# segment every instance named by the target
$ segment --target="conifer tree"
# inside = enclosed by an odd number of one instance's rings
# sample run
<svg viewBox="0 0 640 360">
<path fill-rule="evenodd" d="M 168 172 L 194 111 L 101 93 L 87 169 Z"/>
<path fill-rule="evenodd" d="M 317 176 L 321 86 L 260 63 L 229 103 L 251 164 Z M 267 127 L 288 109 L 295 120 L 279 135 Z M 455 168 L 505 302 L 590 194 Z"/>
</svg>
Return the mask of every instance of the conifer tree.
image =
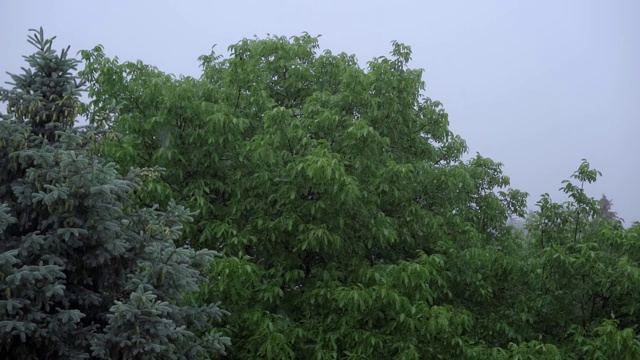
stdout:
<svg viewBox="0 0 640 360">
<path fill-rule="evenodd" d="M 182 234 L 182 224 L 191 220 L 189 211 L 171 202 L 166 210 L 139 207 L 129 199 L 146 180 L 155 176 L 160 169 L 133 169 L 125 176 L 119 175 L 116 166 L 95 155 L 92 146 L 100 132 L 93 126 L 73 128 L 80 107 L 79 94 L 83 85 L 74 74 L 78 61 L 68 57 L 69 47 L 57 53 L 52 47 L 54 38 L 46 39 L 41 28 L 29 36 L 29 41 L 38 50 L 25 58 L 29 66 L 21 75 L 11 74 L 13 89 L 0 89 L 0 101 L 7 103 L 7 113 L 0 122 L 0 357 L 10 359 L 185 359 L 208 358 L 211 354 L 223 353 L 230 340 L 208 330 L 227 313 L 215 304 L 197 307 L 188 295 L 197 290 L 201 275 L 217 253 L 209 250 L 196 251 L 187 247 L 177 247 L 174 242 Z"/>
<path fill-rule="evenodd" d="M 613 203 L 612 200 L 608 199 L 604 193 L 601 198 L 598 202 L 599 214 L 601 218 L 605 219 L 610 221 L 618 219 L 617 213 L 613 211 L 612 210 Z"/>
</svg>

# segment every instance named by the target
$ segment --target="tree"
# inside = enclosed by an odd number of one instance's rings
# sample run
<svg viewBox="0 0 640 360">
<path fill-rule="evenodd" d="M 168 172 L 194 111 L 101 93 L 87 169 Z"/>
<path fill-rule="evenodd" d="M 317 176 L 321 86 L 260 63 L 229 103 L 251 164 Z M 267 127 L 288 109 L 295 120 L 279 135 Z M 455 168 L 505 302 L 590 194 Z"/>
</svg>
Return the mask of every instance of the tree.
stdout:
<svg viewBox="0 0 640 360">
<path fill-rule="evenodd" d="M 108 136 L 95 149 L 124 168 L 157 165 L 167 168 L 135 194 L 139 204 L 168 203 L 173 199 L 199 212 L 184 231 L 197 245 L 225 251 L 226 257 L 213 263 L 208 282 L 202 286 L 197 300 L 206 303 L 222 299 L 232 312 L 227 328 L 217 328 L 235 340 L 226 358 L 352 358 L 541 359 L 636 358 L 640 347 L 637 332 L 640 277 L 640 225 L 625 230 L 618 221 L 592 221 L 599 213 L 598 203 L 584 189 L 601 174 L 584 161 L 561 189 L 571 199 L 560 205 L 544 194 L 521 232 L 505 225 L 509 215 L 523 216 L 525 193 L 508 189 L 509 182 L 498 163 L 479 155 L 465 162 L 460 159 L 467 149 L 463 140 L 449 132 L 447 115 L 439 103 L 422 95 L 421 71 L 409 69 L 410 48 L 394 42 L 391 58 L 376 58 L 363 70 L 352 55 L 318 52 L 317 38 L 306 36 L 244 40 L 232 46 L 228 58 L 213 54 L 201 57 L 203 73 L 199 79 L 172 76 L 140 61 L 122 63 L 106 56 L 101 46 L 82 52 L 92 100 L 87 112 L 90 121 L 105 127 Z"/>
<path fill-rule="evenodd" d="M 611 221 L 618 219 L 617 214 L 617 213 L 612 211 L 612 208 L 613 204 L 611 200 L 607 198 L 605 194 L 603 194 L 601 198 L 598 202 L 599 214 L 601 218 Z"/>
<path fill-rule="evenodd" d="M 216 252 L 177 247 L 174 242 L 181 236 L 183 223 L 191 220 L 191 213 L 170 201 L 165 212 L 155 207 L 140 207 L 130 199 L 159 169 L 132 169 L 124 176 L 119 175 L 116 166 L 95 155 L 102 131 L 95 127 L 73 128 L 80 106 L 78 97 L 83 85 L 73 73 L 79 61 L 68 57 L 69 47 L 58 53 L 52 48 L 54 38 L 46 39 L 41 28 L 30 36 L 28 41 L 38 49 L 33 55 L 25 57 L 29 67 L 20 75 L 11 75 L 13 89 L 0 89 L 0 99 L 8 104 L 8 114 L 0 123 L 0 314 L 0 352 L 5 359 L 183 359 L 206 358 L 213 353 L 223 353 L 230 341 L 209 329 L 226 313 L 215 303 L 205 306 L 195 306 L 189 294 L 195 292 Z"/>
<path fill-rule="evenodd" d="M 506 189 L 510 180 L 502 174 L 500 164 L 479 155 L 465 163 L 460 159 L 467 149 L 463 140 L 448 129 L 448 118 L 440 103 L 423 96 L 422 70 L 409 69 L 410 47 L 394 42 L 391 58 L 379 57 L 361 69 L 354 56 L 318 51 L 317 37 L 305 36 L 244 40 L 231 46 L 228 59 L 214 53 L 201 57 L 202 78 L 174 77 L 140 61 L 133 63 L 107 57 L 101 45 L 82 53 L 92 101 L 87 113 L 89 120 L 106 124 L 112 135 L 98 151 L 125 167 L 161 166 L 168 171 L 147 184 L 137 200 L 144 204 L 166 203 L 172 198 L 199 212 L 184 233 L 198 240 L 195 246 L 214 248 L 226 253 L 209 274 L 211 282 L 202 288 L 200 299 L 206 303 L 221 298 L 231 311 L 229 327 L 221 329 L 234 340 L 228 357 L 277 359 L 298 358 L 497 358 L 490 344 L 475 332 L 474 316 L 463 303 L 477 295 L 465 291 L 469 278 L 458 251 L 505 243 L 514 236 L 505 223 L 510 213 L 522 214 L 526 194 Z"/>
<path fill-rule="evenodd" d="M 640 350 L 640 338 L 636 335 L 640 299 L 635 291 L 630 290 L 640 286 L 640 242 L 633 229 L 625 230 L 620 222 L 606 221 L 591 221 L 601 215 L 601 203 L 586 194 L 585 185 L 595 182 L 600 173 L 583 160 L 577 171 L 572 175 L 572 179 L 563 181 L 562 191 L 571 199 L 563 204 L 554 203 L 548 194 L 544 194 L 538 203 L 539 208 L 528 221 L 527 252 L 522 253 L 520 263 L 524 265 L 529 277 L 523 277 L 523 284 L 530 289 L 526 299 L 523 294 L 516 308 L 525 309 L 535 335 L 564 349 L 567 355 L 576 358 L 635 358 Z"/>
</svg>

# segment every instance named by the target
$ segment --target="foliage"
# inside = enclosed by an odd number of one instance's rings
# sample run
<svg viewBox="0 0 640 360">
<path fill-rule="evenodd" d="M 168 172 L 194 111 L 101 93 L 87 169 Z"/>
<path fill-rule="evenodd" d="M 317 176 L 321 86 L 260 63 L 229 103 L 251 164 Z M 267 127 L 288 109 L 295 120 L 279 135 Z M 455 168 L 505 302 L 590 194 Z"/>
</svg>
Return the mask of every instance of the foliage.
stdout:
<svg viewBox="0 0 640 360">
<path fill-rule="evenodd" d="M 563 204 L 552 203 L 546 193 L 539 202 L 540 210 L 529 224 L 532 258 L 529 262 L 532 279 L 532 295 L 540 300 L 540 305 L 532 309 L 533 316 L 542 326 L 538 326 L 538 331 L 548 339 L 565 339 L 572 334 L 578 335 L 584 333 L 602 337 L 603 331 L 613 334 L 618 323 L 625 328 L 619 336 L 632 332 L 638 322 L 638 297 L 634 290 L 640 283 L 640 243 L 636 233 L 623 228 L 619 221 L 590 221 L 600 215 L 598 201 L 585 195 L 584 184 L 594 182 L 600 173 L 592 168 L 584 161 L 572 178 L 578 181 L 579 185 L 566 180 L 562 189 L 571 200 Z M 620 346 L 617 340 L 607 345 L 613 348 Z M 610 321 L 613 316 L 616 320 L 615 324 Z M 601 347 L 598 351 L 606 351 Z"/>
<path fill-rule="evenodd" d="M 144 179 L 155 169 L 131 170 L 124 176 L 119 175 L 116 166 L 93 154 L 102 135 L 96 127 L 73 128 L 80 106 L 78 98 L 82 84 L 73 73 L 79 61 L 68 57 L 68 48 L 58 53 L 51 48 L 54 38 L 46 40 L 41 29 L 29 37 L 29 42 L 37 48 L 36 54 L 25 57 L 29 66 L 22 75 L 11 75 L 13 90 L 0 89 L 0 100 L 7 102 L 9 114 L 0 123 L 0 296 L 0 350 L 3 358 L 18 359 L 183 359 L 206 358 L 214 352 L 223 353 L 229 341 L 209 328 L 226 313 L 215 303 L 197 307 L 187 295 L 198 290 L 199 283 L 216 253 L 208 250 L 197 251 L 173 244 L 182 234 L 182 223 L 190 221 L 192 214 L 181 206 L 169 202 L 166 212 L 155 207 L 140 207 L 129 198 L 143 187 Z"/>
<path fill-rule="evenodd" d="M 167 171 L 146 182 L 135 198 L 140 204 L 167 204 L 173 199 L 199 212 L 185 228 L 185 238 L 197 239 L 193 246 L 215 248 L 227 255 L 213 263 L 208 283 L 202 286 L 197 300 L 205 303 L 222 300 L 231 312 L 228 328 L 217 328 L 235 341 L 226 358 L 309 359 L 357 358 L 530 359 L 637 358 L 638 297 L 640 225 L 625 230 L 619 221 L 602 221 L 602 205 L 586 195 L 585 187 L 600 175 L 585 160 L 562 188 L 570 200 L 560 205 L 544 194 L 522 232 L 505 225 L 510 216 L 524 216 L 526 193 L 509 189 L 509 179 L 502 173 L 501 164 L 478 155 L 465 162 L 466 143 L 448 129 L 448 118 L 440 103 L 423 96 L 422 71 L 409 68 L 410 47 L 394 42 L 390 57 L 375 58 L 362 69 L 354 56 L 318 51 L 318 39 L 306 35 L 288 38 L 245 39 L 231 46 L 228 58 L 213 53 L 201 57 L 202 77 L 174 77 L 142 62 L 124 62 L 108 57 L 101 46 L 82 52 L 91 100 L 85 111 L 91 122 L 105 128 L 109 135 L 97 145 L 97 151 L 120 164 L 121 168 L 162 166 Z"/>
<path fill-rule="evenodd" d="M 106 122 L 114 132 L 113 139 L 104 143 L 101 152 L 124 166 L 162 166 L 168 170 L 139 196 L 143 203 L 165 202 L 173 198 L 200 212 L 186 233 L 199 236 L 198 244 L 223 250 L 227 256 L 215 263 L 209 278 L 216 279 L 202 289 L 202 299 L 222 299 L 232 312 L 228 334 L 235 340 L 230 354 L 238 358 L 382 358 L 457 357 L 473 350 L 472 315 L 462 307 L 450 307 L 448 252 L 489 243 L 497 236 L 510 236 L 505 224 L 508 215 L 524 208 L 524 194 L 517 191 L 493 191 L 509 185 L 498 164 L 479 155 L 465 163 L 460 158 L 467 149 L 463 140 L 448 131 L 448 119 L 439 102 L 423 97 L 422 71 L 409 69 L 410 48 L 394 42 L 391 58 L 376 58 L 363 70 L 352 55 L 317 52 L 317 39 L 307 35 L 289 39 L 280 37 L 242 41 L 230 47 L 231 57 L 223 58 L 214 53 L 201 57 L 203 72 L 202 78 L 173 77 L 141 62 L 132 63 L 106 57 L 102 46 L 83 52 L 92 100 L 90 118 Z"/>
</svg>

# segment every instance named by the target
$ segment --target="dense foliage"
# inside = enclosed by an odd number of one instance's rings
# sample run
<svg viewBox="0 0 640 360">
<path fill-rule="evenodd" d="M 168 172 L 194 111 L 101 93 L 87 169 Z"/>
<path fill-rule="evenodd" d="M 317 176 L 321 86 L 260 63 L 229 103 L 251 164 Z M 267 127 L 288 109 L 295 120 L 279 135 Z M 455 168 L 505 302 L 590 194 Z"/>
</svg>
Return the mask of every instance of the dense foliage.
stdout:
<svg viewBox="0 0 640 360">
<path fill-rule="evenodd" d="M 125 214 L 146 213 L 153 205 L 171 206 L 165 217 L 184 206 L 197 212 L 182 231 L 168 230 L 162 234 L 195 248 L 214 249 L 225 256 L 209 263 L 208 276 L 196 295 L 179 296 L 194 290 L 195 280 L 186 287 L 180 279 L 168 284 L 179 301 L 193 300 L 205 307 L 221 303 L 230 313 L 223 325 L 199 322 L 201 334 L 224 334 L 232 339 L 224 358 L 247 359 L 640 359 L 638 330 L 640 303 L 636 289 L 640 284 L 640 225 L 625 229 L 605 196 L 598 202 L 586 194 L 585 187 L 600 175 L 585 160 L 562 188 L 569 200 L 560 204 L 543 195 L 521 231 L 505 224 L 510 216 L 525 217 L 526 193 L 511 189 L 499 163 L 478 155 L 465 162 L 466 143 L 448 129 L 448 118 L 440 103 L 425 97 L 421 71 L 409 68 L 410 48 L 394 41 L 390 57 L 375 58 L 362 69 L 354 56 L 319 51 L 318 39 L 306 35 L 288 38 L 245 39 L 231 46 L 228 58 L 213 53 L 201 57 L 202 77 L 175 77 L 142 62 L 123 62 L 107 56 L 101 46 L 81 52 L 85 67 L 81 75 L 89 84 L 90 103 L 81 110 L 95 127 L 81 134 L 96 134 L 83 154 L 95 159 L 97 154 L 119 165 L 108 170 L 115 180 L 143 167 L 149 176 L 132 182 L 140 186 L 128 193 L 134 201 L 122 201 Z M 140 238 L 126 238 L 126 253 L 135 257 Z M 156 289 L 156 277 L 149 276 L 134 283 Z M 148 263 L 126 270 L 150 272 L 156 265 Z M 136 231 L 152 220 L 142 215 L 140 222 L 130 221 Z M 142 331 L 150 340 L 158 335 Z M 198 341 L 192 336 L 182 344 Z"/>
<path fill-rule="evenodd" d="M 410 48 L 394 42 L 391 58 L 377 57 L 363 70 L 352 55 L 318 52 L 317 38 L 307 36 L 245 40 L 231 46 L 228 59 L 214 53 L 200 58 L 204 74 L 198 79 L 172 76 L 142 62 L 130 63 L 108 58 L 101 47 L 83 52 L 92 100 L 89 117 L 112 131 L 110 140 L 102 143 L 101 152 L 124 166 L 164 166 L 168 171 L 146 187 L 139 199 L 142 203 L 165 203 L 174 199 L 200 212 L 186 231 L 202 245 L 217 249 L 227 256 L 210 271 L 211 283 L 201 289 L 200 301 L 222 300 L 232 313 L 229 327 L 222 329 L 234 340 L 228 358 L 400 358 L 491 358 L 636 358 L 640 348 L 636 332 L 638 302 L 633 290 L 639 279 L 638 227 L 627 230 L 585 194 L 583 184 L 595 181 L 597 174 L 585 161 L 573 176 L 579 185 L 567 181 L 563 188 L 571 201 L 559 205 L 544 194 L 537 212 L 530 215 L 525 233 L 504 225 L 509 215 L 524 216 L 525 193 L 509 189 L 500 165 L 479 155 L 464 163 L 465 143 L 449 131 L 447 115 L 438 102 L 422 96 L 421 71 L 408 68 Z"/>
<path fill-rule="evenodd" d="M 26 59 L 29 66 L 22 75 L 12 75 L 13 90 L 0 89 L 0 100 L 7 102 L 9 114 L 0 122 L 0 294 L 0 356 L 4 359 L 184 359 L 207 358 L 215 352 L 223 353 L 228 340 L 209 329 L 226 313 L 215 304 L 196 307 L 187 295 L 196 291 L 203 277 L 199 270 L 207 268 L 216 252 L 178 247 L 173 243 L 181 236 L 182 223 L 190 220 L 190 213 L 182 206 L 170 203 L 166 211 L 140 206 L 129 198 L 141 187 L 145 176 L 153 175 L 154 169 L 130 170 L 124 178 L 116 170 L 116 166 L 94 155 L 94 146 L 101 136 L 95 127 L 73 128 L 80 106 L 78 99 L 81 84 L 73 73 L 79 60 L 67 58 L 68 48 L 59 53 L 52 49 L 53 39 L 45 39 L 41 29 L 28 38 L 38 51 Z"/>
<path fill-rule="evenodd" d="M 113 129 L 124 137 L 103 144 L 105 155 L 127 166 L 162 166 L 168 170 L 140 200 L 152 203 L 175 199 L 200 212 L 189 232 L 199 236 L 199 244 L 225 251 L 226 259 L 217 262 L 210 278 L 217 280 L 202 290 L 203 299 L 222 299 L 232 314 L 229 335 L 234 339 L 233 355 L 239 358 L 337 357 L 347 354 L 363 357 L 409 358 L 427 354 L 464 355 L 473 318 L 464 308 L 451 306 L 445 255 L 448 251 L 486 244 L 509 233 L 504 224 L 510 211 L 521 211 L 525 198 L 519 191 L 494 193 L 494 188 L 508 186 L 508 179 L 501 174 L 500 165 L 479 156 L 464 164 L 460 159 L 466 144 L 448 130 L 448 118 L 438 102 L 422 97 L 421 71 L 408 69 L 409 47 L 395 43 L 391 59 L 382 58 L 372 61 L 365 72 L 351 55 L 316 54 L 318 40 L 308 35 L 291 39 L 245 40 L 231 47 L 232 56 L 225 60 L 213 54 L 202 57 L 203 78 L 175 78 L 141 63 L 123 63 L 106 58 L 101 47 L 83 53 L 92 87 L 93 115 L 115 113 Z"/>
</svg>

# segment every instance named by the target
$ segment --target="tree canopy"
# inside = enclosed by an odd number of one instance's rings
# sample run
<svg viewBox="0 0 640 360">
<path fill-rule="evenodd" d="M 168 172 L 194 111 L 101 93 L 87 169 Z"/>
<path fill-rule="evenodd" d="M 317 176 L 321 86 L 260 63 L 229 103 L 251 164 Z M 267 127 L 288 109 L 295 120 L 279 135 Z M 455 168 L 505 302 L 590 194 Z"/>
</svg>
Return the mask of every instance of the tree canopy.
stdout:
<svg viewBox="0 0 640 360">
<path fill-rule="evenodd" d="M 409 69 L 410 47 L 394 42 L 391 57 L 374 59 L 363 70 L 352 55 L 318 52 L 318 39 L 305 35 L 289 39 L 282 37 L 242 41 L 230 47 L 231 55 L 225 59 L 213 53 L 200 58 L 203 70 L 202 78 L 174 77 L 142 63 L 123 63 L 106 57 L 101 46 L 83 53 L 91 86 L 92 116 L 114 114 L 111 128 L 121 136 L 103 144 L 104 155 L 126 166 L 162 166 L 168 170 L 143 196 L 141 201 L 165 203 L 174 198 L 199 212 L 189 231 L 199 244 L 224 251 L 226 258 L 218 262 L 210 276 L 217 281 L 202 290 L 203 299 L 221 298 L 232 313 L 230 331 L 237 357 L 335 357 L 350 353 L 359 356 L 413 357 L 428 353 L 463 354 L 466 334 L 471 330 L 472 317 L 465 309 L 448 305 L 451 294 L 447 283 L 445 254 L 452 249 L 463 249 L 488 243 L 509 233 L 504 224 L 509 213 L 522 211 L 525 196 L 517 191 L 493 192 L 509 185 L 498 164 L 479 155 L 466 163 L 460 159 L 467 148 L 463 140 L 448 129 L 448 118 L 440 103 L 423 96 L 422 71 Z"/>
<path fill-rule="evenodd" d="M 585 159 L 562 188 L 569 201 L 555 203 L 548 194 L 542 195 L 534 212 L 526 215 L 526 192 L 512 189 L 500 163 L 479 155 L 468 158 L 466 142 L 449 130 L 449 118 L 441 103 L 426 96 L 421 70 L 410 68 L 411 47 L 393 41 L 390 56 L 372 59 L 363 68 L 353 55 L 320 50 L 318 38 L 307 35 L 245 39 L 229 47 L 227 57 L 213 52 L 199 58 L 203 74 L 197 78 L 171 75 L 141 61 L 129 62 L 108 56 L 102 46 L 79 52 L 85 65 L 80 77 L 88 84 L 90 102 L 78 108 L 92 125 L 85 133 L 84 156 L 111 161 L 109 177 L 135 184 L 121 203 L 126 216 L 139 212 L 163 219 L 157 233 L 144 233 L 154 218 L 126 223 L 137 235 L 124 239 L 125 254 L 135 254 L 150 236 L 190 255 L 221 253 L 221 258 L 201 257 L 193 265 L 207 272 L 188 271 L 195 280 L 174 280 L 163 290 L 185 319 L 195 322 L 198 331 L 179 345 L 206 344 L 207 334 L 214 336 L 216 347 L 207 355 L 233 359 L 603 359 L 640 357 L 640 340 L 637 335 L 639 300 L 634 290 L 640 283 L 639 225 L 626 229 L 607 203 L 589 197 L 585 188 L 600 175 Z M 139 287 L 156 289 L 160 269 L 150 261 L 122 271 L 141 271 L 146 277 L 128 277 Z M 229 312 L 222 322 L 195 321 L 184 312 L 211 309 L 217 321 L 224 313 L 217 304 Z M 507 225 L 509 218 L 528 216 L 523 230 Z M 162 222 L 175 212 L 173 227 Z M 159 335 L 141 329 L 149 341 Z M 169 208 L 161 214 L 155 206 Z M 29 162 L 24 168 L 40 166 Z"/>
</svg>

